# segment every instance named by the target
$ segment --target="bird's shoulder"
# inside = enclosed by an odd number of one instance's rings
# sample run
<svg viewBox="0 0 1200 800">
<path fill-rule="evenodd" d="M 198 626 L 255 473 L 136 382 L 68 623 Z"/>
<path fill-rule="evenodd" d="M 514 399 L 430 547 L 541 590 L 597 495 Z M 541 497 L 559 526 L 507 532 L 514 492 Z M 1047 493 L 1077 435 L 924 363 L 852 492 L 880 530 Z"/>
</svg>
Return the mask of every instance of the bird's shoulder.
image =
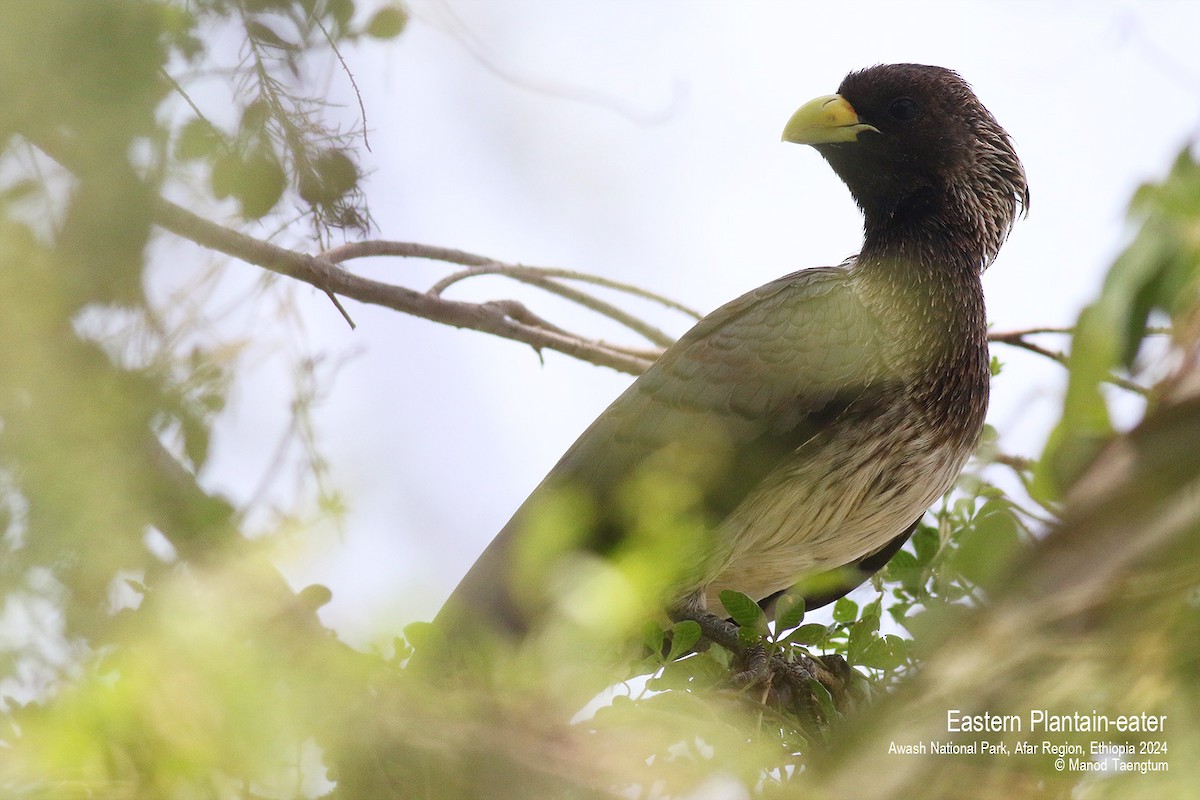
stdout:
<svg viewBox="0 0 1200 800">
<path fill-rule="evenodd" d="M 711 436 L 734 446 L 769 436 L 794 437 L 817 415 L 834 414 L 863 394 L 884 372 L 878 323 L 858 295 L 851 261 L 838 266 L 815 268 L 792 273 L 758 287 L 712 312 L 681 337 L 594 422 L 562 459 L 555 471 L 560 475 L 589 474 L 600 465 L 611 473 L 613 462 L 632 463 L 665 446 Z"/>
<path fill-rule="evenodd" d="M 829 396 L 876 379 L 884 368 L 881 324 L 857 291 L 853 259 L 838 266 L 814 268 L 791 273 L 750 291 L 706 316 L 681 338 L 631 387 L 639 394 L 652 396 L 664 403 L 703 407 L 757 420 L 786 404 L 819 407 Z"/>
</svg>

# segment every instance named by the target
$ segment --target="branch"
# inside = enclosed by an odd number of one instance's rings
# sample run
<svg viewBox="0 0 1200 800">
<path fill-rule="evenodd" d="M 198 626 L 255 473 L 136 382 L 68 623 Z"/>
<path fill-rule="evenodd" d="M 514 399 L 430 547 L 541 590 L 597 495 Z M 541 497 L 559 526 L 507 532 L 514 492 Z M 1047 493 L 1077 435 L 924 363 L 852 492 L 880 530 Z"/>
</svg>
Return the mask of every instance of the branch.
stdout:
<svg viewBox="0 0 1200 800">
<path fill-rule="evenodd" d="M 429 259 L 460 264 L 468 268 L 445 276 L 428 289 L 428 294 L 440 296 L 452 285 L 472 277 L 483 275 L 501 275 L 552 292 L 603 315 L 640 334 L 659 348 L 664 348 L 673 343 L 674 338 L 626 312 L 591 295 L 566 286 L 554 279 L 573 280 L 607 288 L 654 302 L 666 308 L 680 312 L 698 320 L 703 316 L 700 312 L 664 296 L 633 285 L 582 272 L 557 268 L 536 267 L 506 263 L 463 251 L 404 242 L 378 240 L 347 244 L 325 252 L 322 256 L 337 263 L 353 258 L 375 256 L 393 256 Z"/>
<path fill-rule="evenodd" d="M 338 248 L 320 257 L 299 253 L 262 241 L 209 221 L 165 199 L 158 199 L 154 209 L 154 220 L 161 227 L 207 248 L 218 251 L 271 271 L 305 282 L 323 291 L 460 328 L 476 330 L 527 344 L 539 352 L 547 348 L 598 365 L 634 375 L 640 374 L 654 361 L 651 354 L 632 351 L 600 341 L 576 336 L 541 320 L 516 301 L 472 303 L 449 300 L 435 295 L 361 277 L 338 268 L 334 260 L 348 257 L 346 248 Z M 414 255 L 468 265 L 490 263 L 487 259 L 458 251 L 407 244 Z"/>
<path fill-rule="evenodd" d="M 1055 361 L 1060 364 L 1066 366 L 1066 356 L 1063 352 L 1043 347 L 1027 340 L 1027 336 L 1046 333 L 1069 334 L 1073 333 L 1073 329 L 1043 328 L 1035 328 L 1023 330 L 1004 332 L 989 332 L 988 338 L 990 342 L 995 342 L 1005 344 L 1027 350 Z"/>
<path fill-rule="evenodd" d="M 1061 351 L 1049 349 L 1030 341 L 1026 337 L 1039 334 L 1057 334 L 1070 335 L 1074 333 L 1074 328 L 1062 328 L 1046 327 L 1004 332 L 991 332 L 988 336 L 989 341 L 1005 344 L 1046 357 L 1065 367 L 1069 367 L 1067 355 Z M 1110 373 L 1104 380 L 1113 385 L 1144 397 L 1151 393 L 1148 388 L 1128 379 Z M 1165 332 L 1160 329 L 1148 329 L 1148 333 L 1157 334 Z"/>
</svg>

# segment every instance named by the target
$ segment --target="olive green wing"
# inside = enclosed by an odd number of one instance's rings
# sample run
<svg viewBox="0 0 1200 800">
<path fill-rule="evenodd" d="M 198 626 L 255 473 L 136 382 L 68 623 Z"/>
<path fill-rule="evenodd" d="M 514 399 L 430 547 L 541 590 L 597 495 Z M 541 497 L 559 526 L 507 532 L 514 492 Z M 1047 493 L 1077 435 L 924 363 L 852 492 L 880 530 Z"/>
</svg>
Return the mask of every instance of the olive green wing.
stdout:
<svg viewBox="0 0 1200 800">
<path fill-rule="evenodd" d="M 800 271 L 771 282 L 719 308 L 696 324 L 602 413 L 565 454 L 470 569 L 437 619 L 450 628 L 470 621 L 523 632 L 548 578 L 516 565 L 532 536 L 558 536 L 543 525 L 550 508 L 561 514 L 563 497 L 584 518 L 562 523 L 564 542 L 546 544 L 610 552 L 622 545 L 635 522 L 629 488 L 650 474 L 692 493 L 697 511 L 714 524 L 724 518 L 762 479 L 837 416 L 887 381 L 882 329 L 855 294 L 853 269 L 845 266 Z M 696 553 L 680 553 L 681 558 L 703 557 Z"/>
</svg>

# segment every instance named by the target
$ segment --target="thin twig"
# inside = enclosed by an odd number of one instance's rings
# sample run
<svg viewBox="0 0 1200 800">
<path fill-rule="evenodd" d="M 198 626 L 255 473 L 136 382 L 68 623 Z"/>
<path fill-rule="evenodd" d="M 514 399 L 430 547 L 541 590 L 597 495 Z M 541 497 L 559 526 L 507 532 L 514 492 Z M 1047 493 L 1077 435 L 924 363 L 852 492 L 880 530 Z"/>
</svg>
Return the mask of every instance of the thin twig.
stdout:
<svg viewBox="0 0 1200 800">
<path fill-rule="evenodd" d="M 1053 326 L 1051 327 L 1034 327 L 1005 332 L 993 335 L 1000 337 L 1022 337 L 1030 335 L 1047 334 L 1054 334 L 1071 335 L 1075 332 L 1073 327 L 1061 327 Z"/>
<path fill-rule="evenodd" d="M 552 272 L 552 270 L 538 270 L 516 266 L 496 265 L 497 266 L 474 267 L 454 273 L 439 281 L 427 291 L 431 295 L 440 296 L 446 287 L 465 278 L 488 274 L 501 275 L 539 288 L 567 299 L 613 320 L 641 335 L 653 344 L 664 348 L 675 342 L 673 337 L 627 312 L 590 294 L 574 289 L 555 280 L 542 277 L 542 272 Z"/>
<path fill-rule="evenodd" d="M 1032 328 L 1026 330 L 995 333 L 989 333 L 988 337 L 989 341 L 1005 344 L 1037 354 L 1050 359 L 1063 366 L 1068 367 L 1068 356 L 1063 352 L 1043 347 L 1027 340 L 1025 336 L 1037 334 L 1072 334 L 1074 329 L 1054 328 Z M 1125 390 L 1144 397 L 1149 395 L 1150 389 L 1135 382 L 1111 373 L 1105 378 L 1106 382 Z M 1158 334 L 1166 331 L 1155 329 L 1147 332 Z"/>
<path fill-rule="evenodd" d="M 160 76 L 164 78 L 171 86 L 173 91 L 180 95 L 191 109 L 198 119 L 208 122 L 210 122 L 192 98 L 178 81 L 164 68 L 159 67 Z"/>
<path fill-rule="evenodd" d="M 319 29 L 338 60 L 354 91 L 362 120 L 362 131 L 364 146 L 368 152 L 373 152 L 369 142 L 367 123 L 367 116 L 361 92 L 354 76 L 335 41 L 318 16 L 314 13 L 311 18 Z"/>
<path fill-rule="evenodd" d="M 476 254 L 407 242 L 381 241 L 366 241 L 343 245 L 325 252 L 323 256 L 331 261 L 340 262 L 354 258 L 373 256 L 415 257 L 460 264 L 468 268 L 452 273 L 433 284 L 426 293 L 439 297 L 451 286 L 465 279 L 482 275 L 499 275 L 529 284 L 558 295 L 607 317 L 637 333 L 659 348 L 666 348 L 675 341 L 673 337 L 620 308 L 593 295 L 565 285 L 556 278 L 583 282 L 607 288 L 654 302 L 697 319 L 703 317 L 700 313 L 669 298 L 633 285 L 579 271 L 504 263 Z"/>
<path fill-rule="evenodd" d="M 634 375 L 640 374 L 653 362 L 652 358 L 633 354 L 599 341 L 582 338 L 545 323 L 515 301 L 472 303 L 448 300 L 404 287 L 371 280 L 340 269 L 327 257 L 317 257 L 288 250 L 214 223 L 164 199 L 155 204 L 154 220 L 162 227 L 205 247 L 222 252 L 263 268 L 310 284 L 321 290 L 456 327 L 473 329 L 527 344 L 536 350 L 551 349 L 584 361 Z M 435 248 L 447 256 L 445 260 L 460 263 L 461 252 Z M 414 247 L 427 253 L 428 248 Z"/>
<path fill-rule="evenodd" d="M 348 324 L 351 330 L 357 330 L 356 324 L 335 294 L 331 291 L 327 289 L 323 290 L 338 311 L 339 311 Z"/>
<path fill-rule="evenodd" d="M 391 256 L 426 259 L 458 264 L 472 269 L 443 278 L 429 289 L 430 293 L 439 295 L 452 284 L 478 274 L 526 275 L 545 278 L 559 278 L 589 283 L 648 300 L 696 319 L 702 318 L 702 313 L 673 299 L 637 286 L 592 274 L 573 270 L 505 263 L 488 257 L 464 251 L 409 242 L 369 240 L 345 244 L 324 252 L 321 256 L 337 264 L 355 258 L 378 256 Z"/>
<path fill-rule="evenodd" d="M 580 281 L 607 288 L 654 302 L 666 308 L 680 312 L 697 320 L 703 317 L 702 313 L 667 297 L 634 285 L 587 273 L 559 268 L 537 267 L 515 264 L 494 263 L 476 267 L 456 273 L 441 280 L 428 290 L 439 295 L 452 284 L 470 277 L 481 274 L 501 274 L 521 278 L 528 276 L 538 278 L 557 278 Z"/>
<path fill-rule="evenodd" d="M 325 251 L 320 256 L 333 264 L 356 258 L 386 256 L 420 258 L 468 266 L 479 266 L 502 263 L 487 257 L 456 249 L 406 242 L 377 240 L 348 243 Z"/>
<path fill-rule="evenodd" d="M 1035 468 L 1037 464 L 1037 460 L 1026 457 L 1013 455 L 998 452 L 991 455 L 990 462 L 1006 466 L 1019 473 L 1023 473 L 1031 470 Z"/>
</svg>

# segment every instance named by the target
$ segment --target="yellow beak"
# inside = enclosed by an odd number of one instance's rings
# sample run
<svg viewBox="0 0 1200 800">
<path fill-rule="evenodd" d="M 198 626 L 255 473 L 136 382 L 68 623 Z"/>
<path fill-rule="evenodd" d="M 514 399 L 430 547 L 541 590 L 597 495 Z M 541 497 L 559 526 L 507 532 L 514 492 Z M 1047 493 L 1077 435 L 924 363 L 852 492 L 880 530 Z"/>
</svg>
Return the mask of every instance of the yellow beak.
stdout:
<svg viewBox="0 0 1200 800">
<path fill-rule="evenodd" d="M 836 94 L 816 98 L 803 105 L 790 118 L 783 132 L 782 141 L 812 145 L 855 141 L 862 131 L 880 132 L 874 127 L 861 121 L 857 113 L 848 101 L 840 95 Z"/>
</svg>

